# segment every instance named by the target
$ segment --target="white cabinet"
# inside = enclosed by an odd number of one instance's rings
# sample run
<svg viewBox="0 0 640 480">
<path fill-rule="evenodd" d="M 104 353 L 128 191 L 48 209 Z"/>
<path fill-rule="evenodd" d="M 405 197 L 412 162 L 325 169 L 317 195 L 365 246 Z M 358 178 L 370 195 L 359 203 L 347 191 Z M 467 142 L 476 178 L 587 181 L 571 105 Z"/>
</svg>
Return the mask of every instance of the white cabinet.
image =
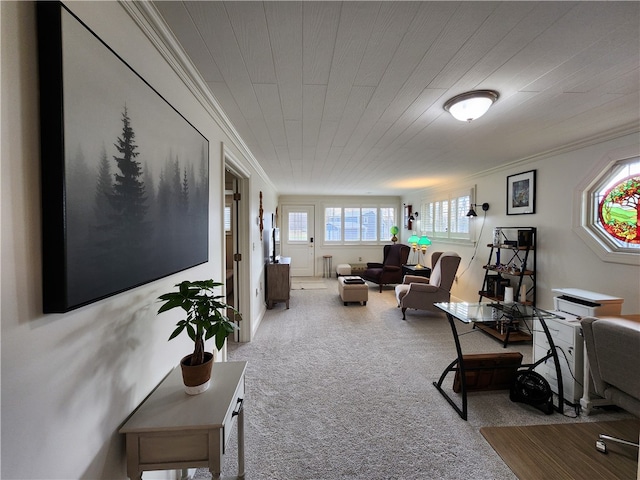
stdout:
<svg viewBox="0 0 640 480">
<path fill-rule="evenodd" d="M 563 396 L 566 401 L 573 404 L 578 404 L 583 392 L 582 386 L 583 374 L 583 342 L 580 331 L 580 322 L 574 318 L 561 319 L 551 318 L 545 320 L 556 348 L 560 364 L 563 386 Z M 534 369 L 548 381 L 553 392 L 558 393 L 558 382 L 553 358 L 551 357 L 539 365 Z M 545 334 L 540 325 L 535 325 L 534 334 L 534 363 L 545 356 L 550 349 Z M 563 312 L 552 312 L 561 315 Z"/>
<path fill-rule="evenodd" d="M 567 317 L 567 323 L 579 329 L 579 321 L 582 316 L 595 316 L 620 315 L 623 302 L 622 298 L 575 288 L 552 289 L 557 295 L 554 299 L 554 305 L 559 315 Z M 608 401 L 601 398 L 592 392 L 589 363 L 586 352 L 583 353 L 583 376 L 575 375 L 578 379 L 582 378 L 583 394 L 579 404 L 588 416 L 593 406 L 609 405 Z M 583 351 L 583 340 L 581 336 L 576 343 Z"/>
</svg>

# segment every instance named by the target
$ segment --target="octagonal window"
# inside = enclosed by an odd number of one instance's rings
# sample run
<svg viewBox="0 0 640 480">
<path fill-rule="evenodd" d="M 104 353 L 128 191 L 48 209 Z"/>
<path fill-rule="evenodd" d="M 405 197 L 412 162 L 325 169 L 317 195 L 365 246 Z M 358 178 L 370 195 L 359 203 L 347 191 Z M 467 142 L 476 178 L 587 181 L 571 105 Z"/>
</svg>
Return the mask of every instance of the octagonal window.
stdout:
<svg viewBox="0 0 640 480">
<path fill-rule="evenodd" d="M 610 252 L 616 252 L 636 254 L 640 255 L 640 157 L 616 162 L 608 168 L 596 179 L 588 193 L 590 206 L 588 214 L 589 219 L 587 226 L 599 239 Z"/>
<path fill-rule="evenodd" d="M 616 183 L 607 191 L 599 202 L 598 209 L 598 223 L 604 230 L 621 247 L 640 245 L 640 239 L 638 217 L 640 206 L 640 174 L 635 174 L 624 178 Z"/>
</svg>

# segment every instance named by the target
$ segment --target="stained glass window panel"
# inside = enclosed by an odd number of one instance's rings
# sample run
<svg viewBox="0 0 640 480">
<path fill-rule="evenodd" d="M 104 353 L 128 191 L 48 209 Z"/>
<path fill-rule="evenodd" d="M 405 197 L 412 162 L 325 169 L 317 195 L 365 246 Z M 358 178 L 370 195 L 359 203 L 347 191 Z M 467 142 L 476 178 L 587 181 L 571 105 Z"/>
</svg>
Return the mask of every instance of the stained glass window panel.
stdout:
<svg viewBox="0 0 640 480">
<path fill-rule="evenodd" d="M 622 161 L 615 164 L 602 176 L 599 182 L 592 192 L 593 206 L 591 210 L 592 226 L 594 233 L 599 234 L 614 250 L 640 250 L 640 227 L 639 223 L 640 211 L 640 160 L 634 159 L 629 161 Z"/>
<path fill-rule="evenodd" d="M 640 244 L 639 226 L 638 221 L 640 209 L 640 175 L 632 175 L 618 181 L 602 195 L 597 195 L 600 199 L 598 207 L 598 220 L 601 226 L 610 236 L 619 241 L 630 244 Z"/>
</svg>

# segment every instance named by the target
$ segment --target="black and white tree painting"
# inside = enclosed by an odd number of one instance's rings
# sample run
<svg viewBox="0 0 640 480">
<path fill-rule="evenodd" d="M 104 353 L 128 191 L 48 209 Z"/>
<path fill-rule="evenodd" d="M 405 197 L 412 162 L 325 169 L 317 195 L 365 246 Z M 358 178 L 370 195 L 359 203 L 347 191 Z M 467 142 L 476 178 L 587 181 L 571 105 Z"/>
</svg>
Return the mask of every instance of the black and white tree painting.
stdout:
<svg viewBox="0 0 640 480">
<path fill-rule="evenodd" d="M 66 271 L 60 274 L 66 285 L 68 310 L 208 261 L 208 142 L 199 132 L 117 55 L 72 15 L 62 9 L 62 65 L 64 148 L 64 188 L 65 227 L 64 251 Z"/>
</svg>

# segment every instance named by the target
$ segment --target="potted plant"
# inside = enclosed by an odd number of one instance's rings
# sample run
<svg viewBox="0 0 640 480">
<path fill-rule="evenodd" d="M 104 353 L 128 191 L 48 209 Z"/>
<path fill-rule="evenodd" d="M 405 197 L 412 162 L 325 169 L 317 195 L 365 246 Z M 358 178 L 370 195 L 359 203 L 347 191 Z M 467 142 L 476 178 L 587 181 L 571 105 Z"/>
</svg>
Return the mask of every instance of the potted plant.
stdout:
<svg viewBox="0 0 640 480">
<path fill-rule="evenodd" d="M 237 327 L 228 316 L 230 311 L 236 319 L 240 316 L 239 312 L 233 307 L 227 304 L 223 295 L 216 295 L 215 289 L 224 285 L 212 280 L 184 281 L 175 285 L 178 290 L 160 295 L 159 300 L 166 302 L 158 309 L 158 314 L 180 307 L 186 313 L 186 317 L 176 323 L 176 328 L 170 336 L 169 341 L 184 332 L 195 342 L 193 353 L 184 357 L 180 362 L 187 393 L 193 394 L 201 393 L 208 390 L 214 353 L 205 351 L 205 341 L 215 337 L 216 350 L 222 350 L 226 339 Z"/>
</svg>

